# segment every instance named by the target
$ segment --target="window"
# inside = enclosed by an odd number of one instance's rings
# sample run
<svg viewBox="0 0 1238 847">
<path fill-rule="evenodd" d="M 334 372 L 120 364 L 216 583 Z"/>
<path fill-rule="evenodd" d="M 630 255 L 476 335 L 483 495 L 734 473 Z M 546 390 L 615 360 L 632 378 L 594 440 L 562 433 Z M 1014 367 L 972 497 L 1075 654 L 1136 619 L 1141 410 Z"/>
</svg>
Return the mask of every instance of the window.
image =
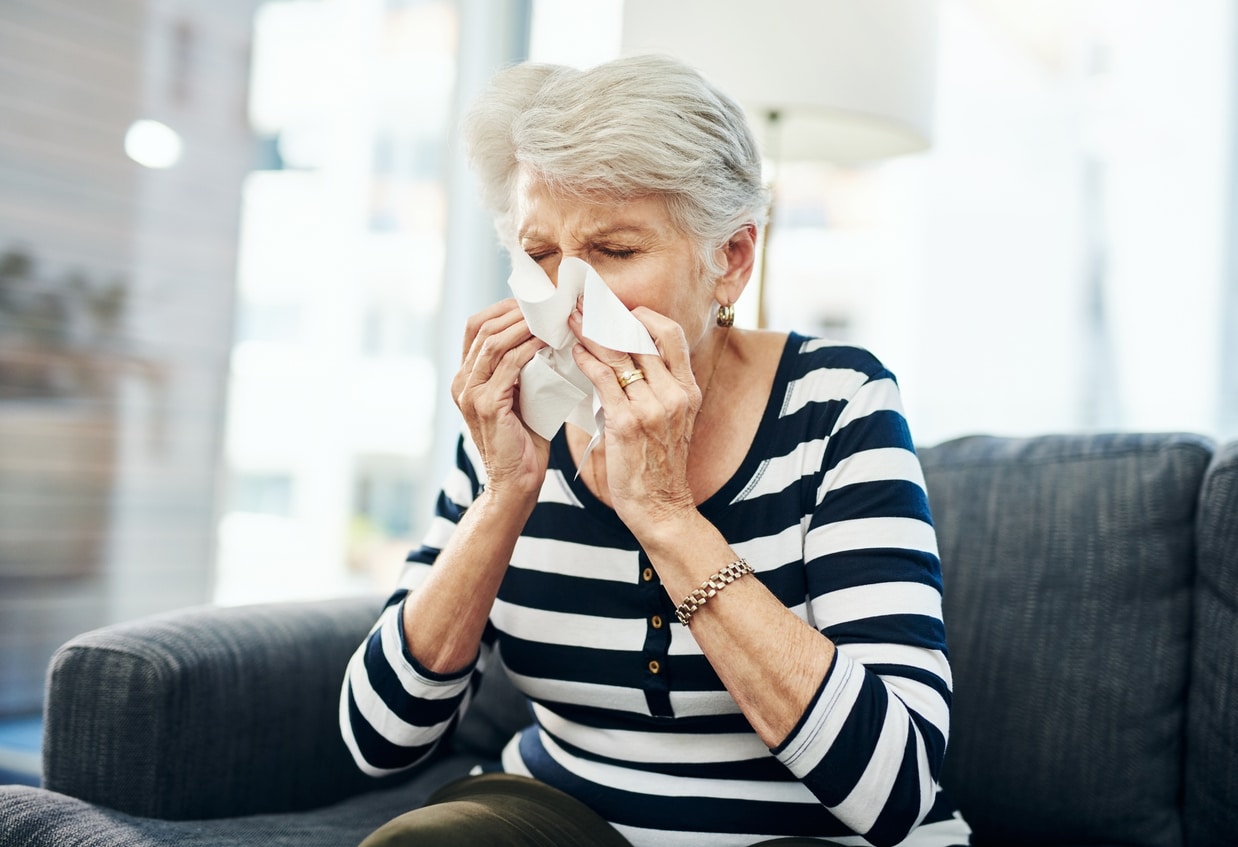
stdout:
<svg viewBox="0 0 1238 847">
<path fill-rule="evenodd" d="M 251 116 L 257 131 L 274 139 L 281 167 L 253 172 L 246 183 L 242 207 L 237 338 L 232 360 L 225 461 L 236 479 L 249 482 L 249 497 L 278 502 L 280 490 L 298 492 L 284 501 L 279 524 L 243 515 L 247 501 L 235 500 L 223 518 L 216 596 L 232 602 L 385 590 L 391 581 L 362 586 L 345 566 L 358 535 L 398 535 L 406 545 L 413 534 L 413 489 L 419 489 L 434 428 L 436 328 L 434 319 L 441 296 L 447 195 L 443 170 L 454 87 L 458 24 L 454 2 L 382 3 L 282 2 L 263 5 L 256 15 Z M 399 474 L 379 473 L 365 458 L 379 451 Z M 273 461 L 287 469 L 279 485 L 262 471 Z M 282 555 L 271 556 L 275 534 L 289 546 Z"/>
<path fill-rule="evenodd" d="M 286 517 L 293 513 L 293 476 L 287 473 L 250 473 L 236 475 L 233 479 L 228 505 L 228 511 L 241 513 L 262 514 Z"/>
<path fill-rule="evenodd" d="M 453 115 L 463 97 L 457 63 L 475 80 L 523 54 L 527 41 L 527 3 L 459 4 L 450 0 L 254 0 L 147 4 L 101 0 L 89 3 L 10 3 L 0 6 L 5 72 L 0 79 L 0 471 L 0 716 L 39 713 L 47 662 L 55 648 L 76 634 L 105 624 L 212 600 L 235 603 L 389 589 L 387 576 L 362 577 L 347 567 L 356 493 L 354 470 L 377 456 L 398 474 L 372 476 L 363 515 L 405 543 L 419 534 L 440 469 L 427 469 L 436 431 L 455 432 L 453 416 L 438 403 L 442 355 L 442 324 L 463 325 L 460 285 L 444 297 Z M 459 222 L 485 233 L 490 224 L 468 210 L 454 214 Z M 498 273 L 468 275 L 482 289 Z M 476 17 L 463 27 L 457 9 Z"/>
<path fill-rule="evenodd" d="M 296 1 L 265 3 L 256 10 L 249 117 L 267 155 L 245 180 L 241 206 L 235 344 L 231 352 L 223 460 L 232 478 L 270 486 L 248 496 L 278 502 L 271 468 L 286 476 L 286 510 L 246 510 L 238 498 L 221 515 L 214 598 L 229 603 L 387 592 L 407 552 L 428 525 L 443 468 L 437 454 L 448 456 L 459 425 L 441 374 L 454 368 L 464 316 L 491 301 L 499 268 L 455 270 L 466 282 L 448 286 L 447 240 L 452 237 L 476 245 L 493 241 L 489 221 L 471 207 L 473 188 L 454 171 L 460 157 L 450 130 L 467 95 L 456 69 L 461 61 L 478 63 L 467 78 L 481 80 L 525 50 L 520 1 L 498 4 L 479 17 L 476 5 L 444 0 L 337 2 Z"/>
<path fill-rule="evenodd" d="M 78 633 L 110 622 L 205 601 L 214 562 L 220 436 L 237 258 L 236 236 L 242 183 L 257 152 L 245 110 L 252 3 L 150 4 L 101 0 L 90 3 L 7 3 L 0 6 L 0 32 L 5 70 L 0 76 L 0 449 L 0 715 L 40 711 L 47 660 L 57 646 Z"/>
</svg>

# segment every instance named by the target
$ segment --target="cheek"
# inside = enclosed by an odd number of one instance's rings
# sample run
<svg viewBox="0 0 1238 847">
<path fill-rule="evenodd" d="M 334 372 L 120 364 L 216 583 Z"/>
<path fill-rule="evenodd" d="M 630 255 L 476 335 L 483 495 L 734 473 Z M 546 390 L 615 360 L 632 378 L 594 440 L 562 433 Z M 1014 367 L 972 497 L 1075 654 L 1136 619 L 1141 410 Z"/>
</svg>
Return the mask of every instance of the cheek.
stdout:
<svg viewBox="0 0 1238 847">
<path fill-rule="evenodd" d="M 710 308 L 711 296 L 706 286 L 686 268 L 661 262 L 643 262 L 639 260 L 616 261 L 594 264 L 594 269 L 599 273 L 621 302 L 630 310 L 638 306 L 643 306 L 672 319 L 684 326 L 685 331 L 694 332 L 704 321 Z"/>
<path fill-rule="evenodd" d="M 640 268 L 641 262 L 629 261 L 621 261 L 599 262 L 592 265 L 620 301 L 630 310 L 638 306 L 645 306 L 657 310 L 663 282 L 657 275 L 657 268 Z"/>
</svg>

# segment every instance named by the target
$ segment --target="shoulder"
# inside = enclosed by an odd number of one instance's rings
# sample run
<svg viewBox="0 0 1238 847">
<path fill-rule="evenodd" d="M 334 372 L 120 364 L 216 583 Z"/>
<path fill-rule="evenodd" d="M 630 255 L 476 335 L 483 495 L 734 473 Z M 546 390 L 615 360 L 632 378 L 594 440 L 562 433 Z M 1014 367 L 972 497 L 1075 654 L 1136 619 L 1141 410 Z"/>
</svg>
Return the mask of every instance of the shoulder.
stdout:
<svg viewBox="0 0 1238 847">
<path fill-rule="evenodd" d="M 741 367 L 754 373 L 768 373 L 772 375 L 778 370 L 795 375 L 818 369 L 850 370 L 874 378 L 892 376 L 874 354 L 864 348 L 835 340 L 777 331 L 744 329 L 734 330 L 735 334 L 728 344 L 741 363 Z"/>
<path fill-rule="evenodd" d="M 787 339 L 783 361 L 774 391 L 783 395 L 783 412 L 821 404 L 844 405 L 863 393 L 877 389 L 897 393 L 897 383 L 894 376 L 874 354 L 861 347 L 828 339 L 811 337 L 792 333 Z"/>
<path fill-rule="evenodd" d="M 893 379 L 893 375 L 872 352 L 863 347 L 831 339 L 791 333 L 787 339 L 787 356 L 792 359 L 794 372 L 801 374 L 817 371 L 835 371 L 844 376 L 849 374 L 866 381 L 876 379 Z"/>
</svg>

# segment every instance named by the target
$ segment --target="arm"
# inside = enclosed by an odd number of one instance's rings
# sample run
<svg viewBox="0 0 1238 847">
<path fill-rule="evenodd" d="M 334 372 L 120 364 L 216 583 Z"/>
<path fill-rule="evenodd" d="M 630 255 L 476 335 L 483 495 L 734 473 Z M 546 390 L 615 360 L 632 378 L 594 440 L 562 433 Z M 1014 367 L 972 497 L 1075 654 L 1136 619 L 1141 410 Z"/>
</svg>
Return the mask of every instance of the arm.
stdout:
<svg viewBox="0 0 1238 847">
<path fill-rule="evenodd" d="M 459 450 L 457 473 L 440 499 L 436 533 L 447 523 L 453 527 L 441 549 L 423 557 L 435 567 L 412 569 L 420 584 L 396 593 L 376 626 L 350 662 L 340 704 L 341 730 L 358 766 L 374 776 L 409 767 L 428 756 L 466 708 L 473 670 L 483 662 L 482 645 L 490 612 L 519 534 L 532 510 L 546 470 L 549 443 L 529 431 L 516 413 L 518 372 L 544 344 L 531 335 L 513 300 L 499 303 L 471 319 L 466 333 L 462 365 L 451 388 L 471 433 L 476 455 Z"/>
<path fill-rule="evenodd" d="M 741 579 L 726 587 L 692 618 L 692 635 L 758 734 L 774 752 L 836 816 L 875 843 L 897 843 L 930 809 L 944 745 L 948 676 L 940 643 L 940 592 L 934 542 L 918 466 L 898 406 L 897 390 L 888 374 L 879 372 L 853 386 L 842 413 L 834 421 L 822 415 L 822 436 L 828 443 L 815 512 L 805 521 L 805 563 L 814 628 L 791 612 L 756 579 Z M 616 508 L 649 554 L 675 603 L 738 555 L 702 516 L 672 474 L 657 478 L 662 465 L 679 472 L 673 448 L 681 440 L 671 419 L 645 409 L 644 397 L 655 397 L 661 409 L 674 409 L 677 382 L 691 405 L 692 395 L 673 352 L 661 373 L 655 361 L 639 360 L 651 389 L 626 405 L 614 391 L 611 363 L 590 372 L 607 406 L 607 467 Z M 656 317 L 642 316 L 661 346 L 674 332 Z M 582 368 L 595 365 L 581 354 Z"/>
<path fill-rule="evenodd" d="M 850 398 L 831 430 L 817 505 L 804 540 L 811 620 L 836 646 L 835 664 L 797 726 L 773 752 L 837 815 L 877 844 L 899 842 L 928 812 L 934 801 L 949 728 L 950 678 L 942 621 L 940 568 L 922 475 L 902 413 L 894 377 L 877 370 Z"/>
<path fill-rule="evenodd" d="M 457 450 L 457 466 L 447 480 L 439 496 L 435 517 L 421 548 L 410 554 L 399 588 L 388 601 L 380 617 L 348 664 L 340 700 L 339 720 L 343 737 L 359 768 L 374 777 L 411 767 L 430 756 L 467 709 L 489 661 L 489 646 L 483 639 L 469 659 L 451 673 L 437 673 L 417 658 L 410 649 L 403 624 L 409 597 L 418 595 L 433 572 L 435 562 L 449 545 L 480 494 L 480 484 L 464 437 Z"/>
</svg>

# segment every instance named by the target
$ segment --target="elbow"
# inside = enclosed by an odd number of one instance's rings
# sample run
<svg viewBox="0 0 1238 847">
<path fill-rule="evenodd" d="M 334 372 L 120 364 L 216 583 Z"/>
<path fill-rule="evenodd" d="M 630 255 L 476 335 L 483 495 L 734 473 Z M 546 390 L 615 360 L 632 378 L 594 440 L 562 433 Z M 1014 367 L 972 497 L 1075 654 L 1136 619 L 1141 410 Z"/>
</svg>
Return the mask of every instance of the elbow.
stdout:
<svg viewBox="0 0 1238 847">
<path fill-rule="evenodd" d="M 862 836 L 875 847 L 893 847 L 903 842 L 919 824 L 927 812 L 928 807 L 923 805 L 918 797 L 908 797 L 904 802 L 892 797 L 873 825 Z"/>
<path fill-rule="evenodd" d="M 362 715 L 354 715 L 352 720 L 340 723 L 342 739 L 358 769 L 369 777 L 379 778 L 388 776 L 414 768 L 432 756 L 440 744 L 441 737 L 432 737 L 424 745 L 406 746 L 394 743 L 381 737 Z"/>
<path fill-rule="evenodd" d="M 876 817 L 864 833 L 864 838 L 877 847 L 900 844 L 914 830 L 928 814 L 936 799 L 937 787 L 935 775 L 939 770 L 940 760 L 936 761 L 915 732 L 909 736 L 901 763 L 889 794 Z"/>
<path fill-rule="evenodd" d="M 927 807 L 922 805 L 917 796 L 901 803 L 893 798 L 881 815 L 871 828 L 863 834 L 865 839 L 875 847 L 893 847 L 903 842 L 920 823 L 927 812 Z"/>
<path fill-rule="evenodd" d="M 914 826 L 905 830 L 897 830 L 901 834 L 892 835 L 888 835 L 883 832 L 872 831 L 864 835 L 866 842 L 876 847 L 894 847 L 903 842 L 914 828 Z"/>
<path fill-rule="evenodd" d="M 388 774 L 389 770 L 377 766 L 367 759 L 358 741 L 358 735 L 365 736 L 373 734 L 373 730 L 356 709 L 352 697 L 350 681 L 346 675 L 341 692 L 339 711 L 339 727 L 341 737 L 356 767 L 367 776 L 378 778 Z"/>
<path fill-rule="evenodd" d="M 451 720 L 429 727 L 414 727 L 392 717 L 393 722 L 400 725 L 394 730 L 381 722 L 377 725 L 359 708 L 347 676 L 341 692 L 339 712 L 339 726 L 342 739 L 358 769 L 370 777 L 379 778 L 405 771 L 420 764 L 432 756 L 448 733 L 443 730 L 451 725 Z"/>
</svg>

